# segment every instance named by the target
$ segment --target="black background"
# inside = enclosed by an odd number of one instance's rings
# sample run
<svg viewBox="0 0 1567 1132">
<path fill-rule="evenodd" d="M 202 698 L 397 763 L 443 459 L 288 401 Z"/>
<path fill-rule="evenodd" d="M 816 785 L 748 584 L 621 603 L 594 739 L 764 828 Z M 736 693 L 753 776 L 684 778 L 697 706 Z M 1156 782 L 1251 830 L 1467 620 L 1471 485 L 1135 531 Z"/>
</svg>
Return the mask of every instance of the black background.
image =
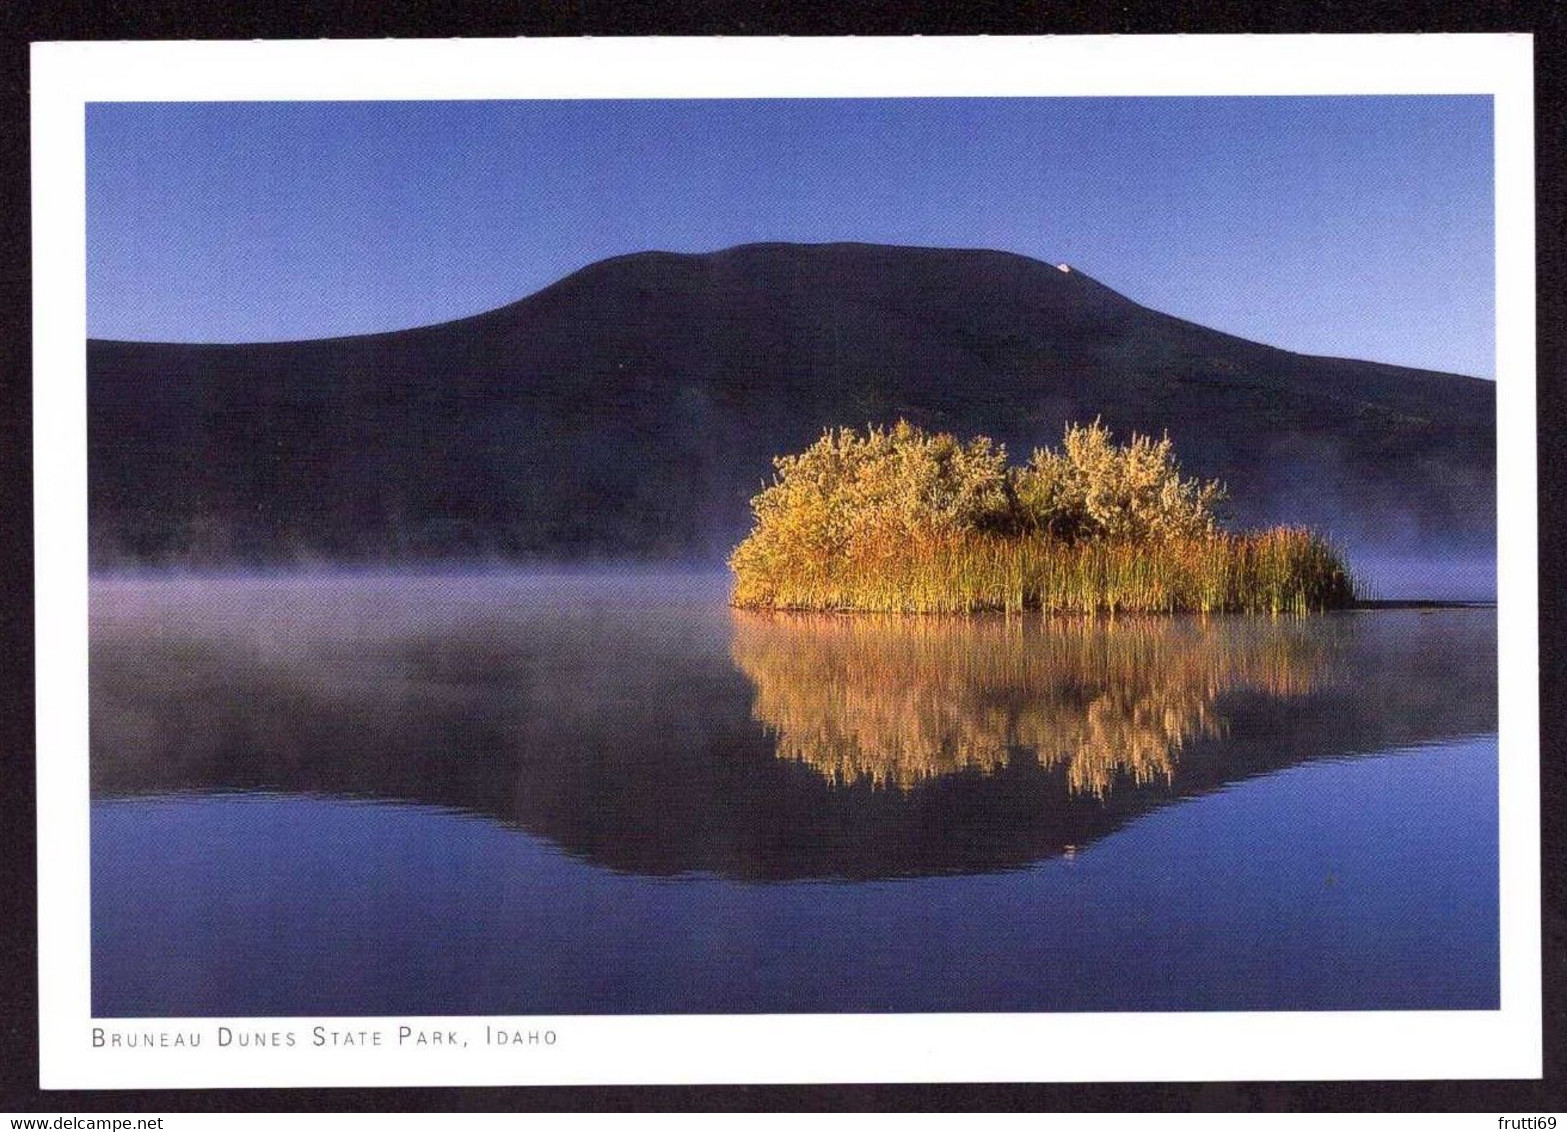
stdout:
<svg viewBox="0 0 1567 1132">
<path fill-rule="evenodd" d="M 1362 0 L 1259 4 L 1244 0 L 1054 4 L 1046 2 L 913 4 L 809 0 L 741 5 L 698 0 L 657 4 L 609 0 L 544 3 L 384 3 L 356 0 L 218 6 L 168 0 L 14 1 L 0 9 L 0 163 L 0 559 L 0 1030 L 0 1111 L 27 1113 L 342 1110 L 606 1110 L 1015 1109 L 1097 1111 L 1190 1110 L 1460 1110 L 1525 1115 L 1566 1109 L 1564 1046 L 1567 1035 L 1567 769 L 1558 707 L 1567 697 L 1560 658 L 1567 657 L 1567 629 L 1555 583 L 1567 565 L 1567 542 L 1561 530 L 1567 387 L 1560 378 L 1567 330 L 1567 283 L 1561 272 L 1567 217 L 1563 201 L 1564 6 L 1557 4 L 1450 2 L 1367 4 Z M 32 546 L 31 329 L 28 43 L 51 40 L 711 35 L 800 35 L 1417 32 L 1527 32 L 1535 34 L 1538 298 L 1544 1015 L 1544 1080 L 1515 1082 L 1204 1083 L 1200 1084 L 676 1087 L 39 1092 L 38 1078 Z"/>
</svg>

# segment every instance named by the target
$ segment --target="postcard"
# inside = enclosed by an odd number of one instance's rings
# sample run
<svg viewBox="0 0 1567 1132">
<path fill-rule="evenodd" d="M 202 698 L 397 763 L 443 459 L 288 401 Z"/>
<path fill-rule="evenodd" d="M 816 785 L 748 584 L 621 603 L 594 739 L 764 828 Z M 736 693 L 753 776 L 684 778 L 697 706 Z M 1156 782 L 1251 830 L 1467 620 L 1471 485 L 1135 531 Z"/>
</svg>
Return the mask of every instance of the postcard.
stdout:
<svg viewBox="0 0 1567 1132">
<path fill-rule="evenodd" d="M 40 44 L 33 49 L 41 1078 L 45 1088 L 521 1084 L 1534 1078 L 1541 1070 L 1531 39 L 1443 36 L 597 40 Z"/>
</svg>

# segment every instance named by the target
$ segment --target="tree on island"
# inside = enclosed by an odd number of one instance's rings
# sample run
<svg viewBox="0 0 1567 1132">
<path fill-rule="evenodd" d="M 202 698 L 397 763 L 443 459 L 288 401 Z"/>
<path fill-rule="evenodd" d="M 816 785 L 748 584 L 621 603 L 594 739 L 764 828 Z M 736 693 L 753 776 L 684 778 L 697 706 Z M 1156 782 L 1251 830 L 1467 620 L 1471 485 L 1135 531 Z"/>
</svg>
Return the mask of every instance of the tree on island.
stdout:
<svg viewBox="0 0 1567 1132">
<path fill-rule="evenodd" d="M 1169 438 L 1135 437 L 1119 446 L 1101 422 L 1067 426 L 1060 449 L 1038 449 L 1024 467 L 1009 466 L 1005 448 L 982 436 L 965 441 L 900 421 L 891 428 L 829 430 L 804 453 L 776 458 L 774 481 L 753 498 L 754 529 L 731 555 L 735 605 L 757 607 L 925 612 L 1039 609 L 1081 612 L 1223 610 L 1279 613 L 1334 608 L 1354 601 L 1353 584 L 1339 554 L 1320 537 L 1294 527 L 1238 535 L 1221 530 L 1216 509 L 1226 495 L 1222 483 L 1184 478 Z"/>
</svg>

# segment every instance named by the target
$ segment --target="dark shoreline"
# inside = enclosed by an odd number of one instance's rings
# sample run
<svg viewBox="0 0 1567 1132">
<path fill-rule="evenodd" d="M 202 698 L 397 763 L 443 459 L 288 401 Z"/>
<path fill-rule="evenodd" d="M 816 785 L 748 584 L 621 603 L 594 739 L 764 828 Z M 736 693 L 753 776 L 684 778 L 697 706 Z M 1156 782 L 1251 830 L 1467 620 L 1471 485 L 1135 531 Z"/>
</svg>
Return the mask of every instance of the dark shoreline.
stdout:
<svg viewBox="0 0 1567 1132">
<path fill-rule="evenodd" d="M 1444 600 L 1419 599 L 1399 599 L 1397 600 L 1369 600 L 1359 601 L 1347 607 L 1346 611 L 1406 610 L 1496 609 L 1497 604 L 1496 600 Z"/>
</svg>

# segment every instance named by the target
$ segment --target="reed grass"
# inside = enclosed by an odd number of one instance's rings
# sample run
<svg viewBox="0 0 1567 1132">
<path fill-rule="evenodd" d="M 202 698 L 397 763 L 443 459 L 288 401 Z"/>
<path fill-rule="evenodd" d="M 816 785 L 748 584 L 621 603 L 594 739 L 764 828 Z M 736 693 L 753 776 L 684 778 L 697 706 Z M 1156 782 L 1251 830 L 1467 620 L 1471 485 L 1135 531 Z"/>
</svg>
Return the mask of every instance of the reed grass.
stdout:
<svg viewBox="0 0 1567 1132">
<path fill-rule="evenodd" d="M 1061 542 L 1038 536 L 1002 536 L 978 532 L 963 532 L 853 549 L 841 555 L 814 559 L 738 557 L 734 564 L 733 605 L 743 608 L 900 613 L 1050 612 L 1087 614 L 1203 612 L 1301 614 L 1345 607 L 1355 601 L 1355 585 L 1342 557 L 1325 539 L 1299 528 L 1278 528 L 1247 534 L 1218 533 L 1195 538 L 1157 542 L 1099 541 Z"/>
</svg>

